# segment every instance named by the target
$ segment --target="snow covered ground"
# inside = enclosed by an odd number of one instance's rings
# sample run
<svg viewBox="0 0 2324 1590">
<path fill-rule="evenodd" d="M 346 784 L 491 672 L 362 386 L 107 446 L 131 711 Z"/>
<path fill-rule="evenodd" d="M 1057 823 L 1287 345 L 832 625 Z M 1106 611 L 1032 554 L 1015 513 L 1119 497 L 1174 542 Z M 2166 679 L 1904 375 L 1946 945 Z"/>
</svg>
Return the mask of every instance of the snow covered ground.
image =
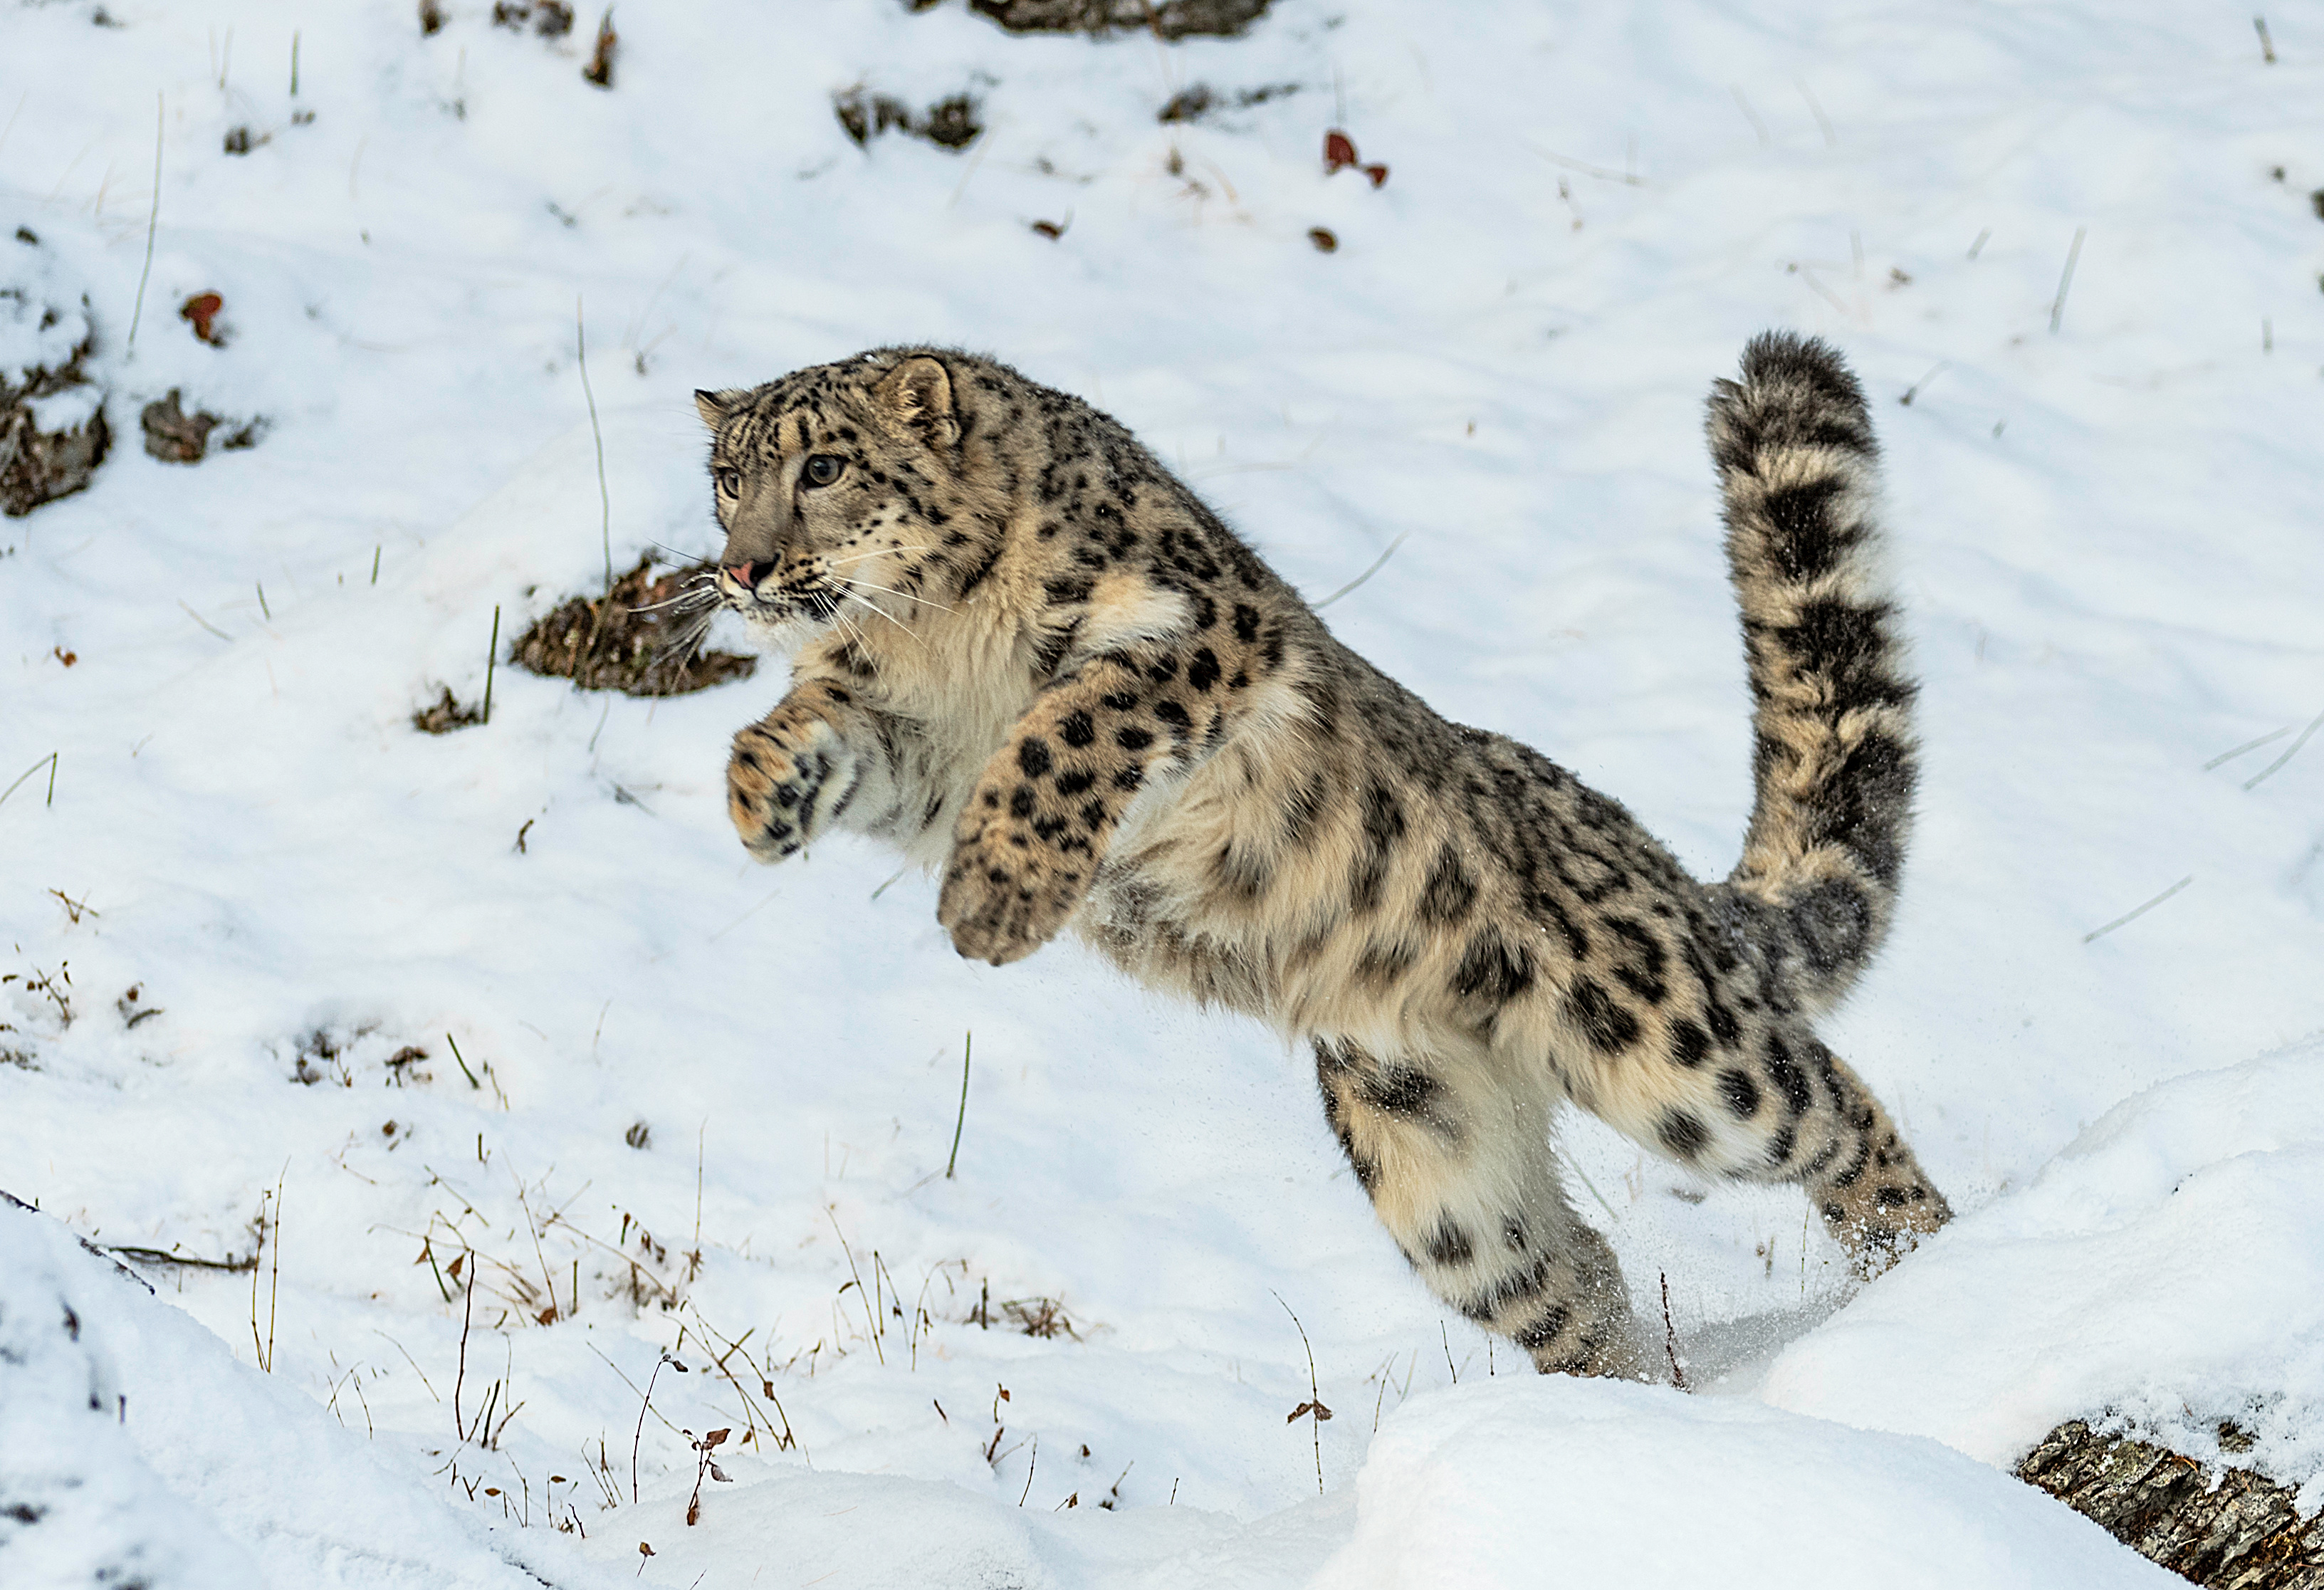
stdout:
<svg viewBox="0 0 2324 1590">
<path fill-rule="evenodd" d="M 410 6 L 128 4 L 0 9 L 0 281 L 84 291 L 116 443 L 92 488 L 0 527 L 0 781 L 40 764 L 0 808 L 0 1185 L 45 1215 L 0 1208 L 0 1578 L 15 1585 L 436 1584 L 1367 1585 L 1758 1583 L 1877 1563 L 1893 1584 L 2143 1584 L 2161 1573 L 2001 1472 L 2059 1419 L 2112 1410 L 2201 1456 L 2232 1419 L 2257 1464 L 2324 1503 L 2324 546 L 2316 534 L 2324 368 L 2324 28 L 2273 15 L 2270 64 L 2245 10 L 2184 4 L 1468 5 L 1286 0 L 1242 40 L 1013 38 L 955 3 L 625 6 L 611 90 L 583 81 L 593 18 L 550 40 L 455 0 L 425 38 Z M 1859 1296 L 1794 1194 L 1698 1187 L 1583 1119 L 1565 1137 L 1648 1318 L 1670 1314 L 1695 1392 L 1534 1380 L 1408 1277 L 1323 1131 L 1305 1063 L 1252 1027 L 1153 1002 L 1068 945 L 1000 972 L 959 962 L 933 922 L 933 885 L 851 840 L 770 873 L 742 856 L 722 812 L 725 738 L 779 695 L 782 671 L 661 703 L 585 695 L 502 665 L 490 724 L 430 738 L 409 720 L 442 687 L 481 697 L 488 643 L 604 576 L 596 456 L 575 345 L 577 300 L 604 441 L 613 561 L 714 546 L 690 392 L 915 337 L 982 348 L 1109 408 L 1317 598 L 1395 553 L 1329 615 L 1342 636 L 1454 717 L 1520 735 L 1631 807 L 1706 876 L 1732 864 L 1748 799 L 1748 703 L 1697 417 L 1706 384 L 1766 325 L 1833 337 L 1876 393 L 1925 710 L 1927 790 L 1898 931 L 1831 1036 L 1895 1110 L 1963 1218 Z M 856 84 L 915 109 L 970 93 L 985 131 L 960 153 L 895 132 L 856 148 L 831 101 Z M 137 411 L 168 391 L 262 435 L 189 469 L 138 449 Z M 142 1265 L 157 1301 L 65 1233 L 259 1269 Z M 1390 175 L 1323 171 L 1331 126 Z M 223 299 L 211 347 L 177 312 L 200 292 Z M 1215 105 L 1199 122 L 1156 120 L 1197 83 Z"/>
</svg>

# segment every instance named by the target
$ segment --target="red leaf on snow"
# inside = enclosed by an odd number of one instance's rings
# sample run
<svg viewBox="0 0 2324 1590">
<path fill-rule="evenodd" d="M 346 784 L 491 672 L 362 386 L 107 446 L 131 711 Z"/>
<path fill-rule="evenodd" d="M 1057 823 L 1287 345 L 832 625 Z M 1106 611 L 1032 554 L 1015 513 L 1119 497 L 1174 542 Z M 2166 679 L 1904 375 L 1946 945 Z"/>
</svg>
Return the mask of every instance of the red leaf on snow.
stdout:
<svg viewBox="0 0 2324 1590">
<path fill-rule="evenodd" d="M 215 344 L 218 341 L 214 324 L 216 317 L 223 310 L 222 296 L 215 292 L 205 292 L 189 297 L 180 308 L 180 317 L 190 323 L 198 338 L 206 343 Z"/>
<path fill-rule="evenodd" d="M 1324 141 L 1323 156 L 1327 176 L 1345 167 L 1357 165 L 1358 158 L 1356 149 L 1351 138 L 1340 130 L 1327 131 Z"/>
<path fill-rule="evenodd" d="M 1375 189 L 1381 187 L 1388 179 L 1388 168 L 1384 164 L 1374 164 L 1363 167 L 1362 169 Z"/>
</svg>

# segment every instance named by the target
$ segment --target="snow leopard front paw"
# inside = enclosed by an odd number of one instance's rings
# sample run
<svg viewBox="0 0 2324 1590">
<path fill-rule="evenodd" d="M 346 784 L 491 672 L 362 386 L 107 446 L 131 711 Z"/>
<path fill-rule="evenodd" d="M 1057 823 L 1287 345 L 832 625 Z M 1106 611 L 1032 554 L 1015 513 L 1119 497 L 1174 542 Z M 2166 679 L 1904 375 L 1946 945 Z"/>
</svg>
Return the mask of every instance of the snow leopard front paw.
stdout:
<svg viewBox="0 0 2324 1590">
<path fill-rule="evenodd" d="M 728 811 L 743 845 L 754 858 L 770 864 L 790 856 L 824 832 L 852 798 L 860 777 L 857 757 L 830 724 L 817 716 L 797 721 L 779 712 L 736 734 L 727 772 Z"/>
<path fill-rule="evenodd" d="M 1075 864 L 1030 834 L 1013 832 L 1014 825 L 992 819 L 958 835 L 939 897 L 938 918 L 962 957 L 1001 966 L 1027 957 L 1058 934 L 1081 901 L 1088 868 Z"/>
</svg>

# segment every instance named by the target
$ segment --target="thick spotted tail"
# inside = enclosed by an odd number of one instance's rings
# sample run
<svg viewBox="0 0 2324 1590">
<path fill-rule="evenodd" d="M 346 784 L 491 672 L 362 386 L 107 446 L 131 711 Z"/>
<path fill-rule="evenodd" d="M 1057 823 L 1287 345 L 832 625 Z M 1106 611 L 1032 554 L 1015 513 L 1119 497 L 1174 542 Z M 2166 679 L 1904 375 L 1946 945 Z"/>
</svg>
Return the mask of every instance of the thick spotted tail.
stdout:
<svg viewBox="0 0 2324 1590">
<path fill-rule="evenodd" d="M 1796 997 L 1810 1011 L 1840 999 L 1870 959 L 1889 926 L 1911 820 L 1917 763 L 1911 714 L 1915 688 L 1906 676 L 1897 611 L 1881 566 L 1877 445 L 1862 390 L 1834 350 L 1821 341 L 1772 332 L 1754 339 L 1743 355 L 1740 382 L 1717 382 L 1709 406 L 1708 432 L 1722 485 L 1731 577 L 1739 600 L 1754 703 L 1756 800 L 1741 862 L 1729 881 L 1734 894 L 1778 912 L 1765 946 L 1785 968 Z"/>
</svg>

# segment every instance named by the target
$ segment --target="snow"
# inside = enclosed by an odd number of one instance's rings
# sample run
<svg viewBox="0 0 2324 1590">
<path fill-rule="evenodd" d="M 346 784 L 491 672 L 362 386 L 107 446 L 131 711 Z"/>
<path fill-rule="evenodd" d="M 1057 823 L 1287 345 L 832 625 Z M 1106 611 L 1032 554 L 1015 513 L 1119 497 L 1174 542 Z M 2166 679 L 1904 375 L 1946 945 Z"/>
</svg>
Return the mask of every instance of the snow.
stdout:
<svg viewBox="0 0 2324 1590">
<path fill-rule="evenodd" d="M 586 1571 L 549 1530 L 493 1539 L 478 1517 L 427 1493 L 336 1424 L 309 1397 L 232 1359 L 224 1344 L 177 1308 L 157 1301 L 101 1257 L 83 1253 L 53 1220 L 0 1205 L 0 1568 L 12 1586 L 146 1583 L 156 1590 L 299 1584 L 512 1587 L 532 1582 L 493 1548 L 561 1574 Z"/>
<path fill-rule="evenodd" d="M 1898 1586 L 2169 1585 L 2182 1583 L 2086 1521 L 2068 1516 L 2039 1493 L 1928 1438 L 1881 1437 L 1735 1399 L 1691 1399 L 1670 1388 L 1545 1380 L 1508 1387 L 1471 1384 L 1416 1401 L 1382 1428 L 1357 1484 L 1359 1520 L 1353 1537 L 1315 1578 L 1316 1590 L 1400 1590 L 1406 1586 L 1458 1585 L 1503 1590 L 1578 1582 L 1776 1586 L 1859 1576 Z"/>
<path fill-rule="evenodd" d="M 2300 1502 L 2310 1515 L 2324 1499 L 2324 1408 L 2317 1400 L 2324 1339 L 2313 1302 L 2324 1290 L 2324 1232 L 2308 1213 L 2324 1200 L 2324 1044 L 2311 1042 L 2273 1055 L 2160 1084 L 2116 1105 L 2046 1166 L 2023 1192 L 1972 1214 L 1823 1329 L 1790 1345 L 1770 1368 L 1760 1392 L 1770 1403 L 1868 1428 L 1920 1430 L 1987 1462 L 2010 1464 L 2059 1422 L 2113 1405 L 2185 1453 L 2308 1480 Z M 2247 1453 L 2222 1454 L 2217 1425 L 2229 1416 L 2254 1439 Z"/>
<path fill-rule="evenodd" d="M 53 372 L 66 366 L 90 330 L 88 314 L 74 294 L 66 290 L 36 250 L 25 245 L 21 236 L 12 240 L 0 239 L 0 392 L 30 384 L 29 377 L 36 372 Z"/>
<path fill-rule="evenodd" d="M 2106 1415 L 2324 1493 L 2324 1343 L 2315 1327 L 2324 887 L 2324 556 L 2313 533 L 2324 273 L 2324 35 L 2282 14 L 2265 64 L 2246 13 L 2143 1 L 2009 9 L 1817 0 L 1762 17 L 1699 0 L 1513 7 L 1287 0 L 1242 41 L 1010 39 L 963 6 L 625 8 L 612 91 L 580 81 L 589 20 L 557 42 L 494 27 L 475 0 L 423 40 L 407 6 L 325 18 L 283 0 L 0 11 L 0 281 L 88 310 L 116 443 L 91 489 L 0 525 L 1 781 L 0 912 L 0 1185 L 46 1213 L 0 1215 L 0 1579 L 74 1585 L 131 1564 L 156 1585 L 551 1582 L 1296 1585 L 1535 1582 L 1560 1552 L 1665 1551 L 1661 1583 L 1917 1547 L 1904 1582 L 2131 1582 L 2143 1565 L 2000 1473 L 2059 1418 Z M 1349 642 L 1454 717 L 1519 735 L 1629 806 L 1705 876 L 1731 866 L 1748 800 L 1748 704 L 1698 417 L 1706 385 L 1768 324 L 1833 337 L 1876 394 L 1928 749 L 1923 809 L 1895 938 L 1829 1038 L 1882 1094 L 1962 1218 L 1860 1294 L 1793 1192 L 1700 1188 L 1585 1119 L 1563 1132 L 1646 1318 L 1670 1313 L 1695 1392 L 1538 1382 L 1406 1274 L 1323 1130 L 1301 1060 L 1251 1026 L 1152 1001 L 1067 944 L 1001 972 L 960 963 L 933 922 L 934 886 L 853 840 L 763 872 L 735 846 L 721 803 L 725 739 L 779 695 L 783 671 L 660 703 L 592 697 L 499 666 L 490 725 L 430 738 L 409 720 L 442 686 L 480 698 L 488 643 L 659 543 L 690 558 L 714 545 L 691 393 L 918 337 L 990 350 L 1129 422 L 1302 588 L 1323 597 L 1396 549 L 1328 617 Z M 858 151 L 829 107 L 856 82 L 918 106 L 971 89 L 988 131 L 960 155 L 891 134 Z M 265 435 L 188 470 L 142 453 L 136 412 L 168 391 Z M 62 1234 L 263 1265 L 261 1271 L 143 1265 L 153 1299 Z M 1172 127 L 1154 113 L 1193 83 L 1297 91 Z M 609 529 L 575 340 L 578 307 L 604 443 Z M 1388 180 L 1321 171 L 1334 125 Z M 198 342 L 178 306 L 213 291 L 225 346 Z M 42 347 L 0 295 L 0 365 Z M 729 1435 L 690 1529 L 700 1437 Z M 157 94 L 162 130 L 160 220 L 145 273 Z M 2225 1419 L 2257 1437 L 2244 1455 L 2205 1447 Z M 973 1034 L 956 1176 L 944 1176 Z"/>
</svg>

